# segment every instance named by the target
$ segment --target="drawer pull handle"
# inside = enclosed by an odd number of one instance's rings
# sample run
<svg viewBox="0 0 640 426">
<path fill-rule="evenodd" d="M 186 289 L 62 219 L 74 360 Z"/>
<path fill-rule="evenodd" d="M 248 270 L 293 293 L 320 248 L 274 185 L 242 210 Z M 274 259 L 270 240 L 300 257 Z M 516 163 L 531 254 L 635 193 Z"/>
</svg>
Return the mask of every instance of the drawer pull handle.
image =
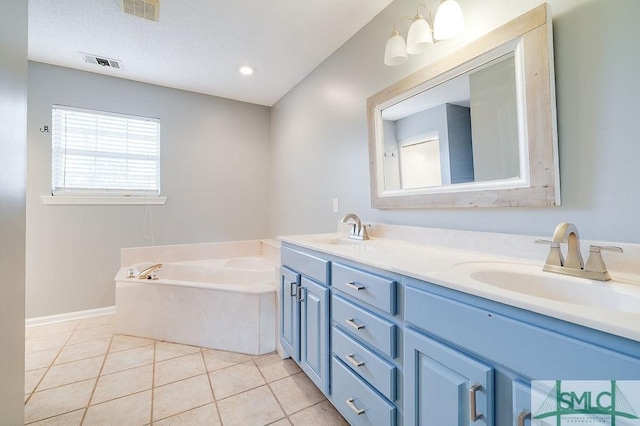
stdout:
<svg viewBox="0 0 640 426">
<path fill-rule="evenodd" d="M 365 409 L 358 409 L 356 405 L 355 406 L 354 398 L 348 398 L 346 401 L 346 403 L 351 410 L 356 414 L 359 416 L 365 413 Z"/>
<path fill-rule="evenodd" d="M 361 290 L 365 290 L 367 288 L 363 285 L 361 285 L 354 282 L 346 282 L 345 285 L 349 287 L 359 291 Z"/>
<path fill-rule="evenodd" d="M 519 415 L 518 417 L 517 424 L 519 426 L 524 426 L 525 422 L 525 418 L 526 419 L 531 417 L 531 412 L 526 409 L 523 409 Z"/>
<path fill-rule="evenodd" d="M 297 293 L 297 283 L 295 282 L 290 282 L 290 296 L 292 297 L 296 297 Z"/>
<path fill-rule="evenodd" d="M 478 390 L 482 388 L 481 384 L 475 383 L 470 389 L 470 419 L 472 423 L 483 417 L 483 414 L 476 410 L 476 394 Z"/>
<path fill-rule="evenodd" d="M 349 318 L 345 320 L 346 323 L 352 327 L 357 330 L 360 330 L 365 328 L 365 325 L 361 324 L 357 324 L 353 318 Z"/>
<path fill-rule="evenodd" d="M 344 357 L 354 366 L 357 367 L 361 367 L 365 365 L 365 362 L 356 360 L 354 354 L 348 354 Z"/>
</svg>

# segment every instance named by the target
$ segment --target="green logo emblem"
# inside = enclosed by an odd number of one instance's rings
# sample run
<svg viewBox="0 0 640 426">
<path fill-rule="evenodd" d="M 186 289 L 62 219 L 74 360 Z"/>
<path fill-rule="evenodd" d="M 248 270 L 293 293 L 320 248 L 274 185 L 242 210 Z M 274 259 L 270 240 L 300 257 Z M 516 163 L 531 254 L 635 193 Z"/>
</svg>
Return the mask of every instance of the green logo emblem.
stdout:
<svg viewBox="0 0 640 426">
<path fill-rule="evenodd" d="M 635 422 L 629 424 L 628 420 L 639 418 L 633 407 L 622 392 L 614 380 L 603 382 L 578 382 L 574 381 L 566 382 L 575 385 L 566 390 L 562 390 L 562 381 L 557 380 L 552 388 L 546 395 L 541 405 L 536 407 L 533 419 L 538 420 L 538 424 L 554 424 L 558 426 L 565 424 L 603 424 L 615 426 L 617 421 L 619 426 L 630 424 L 638 424 Z M 532 384 L 532 398 L 535 391 L 535 380 Z M 595 383 L 601 386 L 588 386 Z M 575 387 L 576 383 L 584 385 Z M 549 419 L 553 423 L 548 423 Z"/>
</svg>

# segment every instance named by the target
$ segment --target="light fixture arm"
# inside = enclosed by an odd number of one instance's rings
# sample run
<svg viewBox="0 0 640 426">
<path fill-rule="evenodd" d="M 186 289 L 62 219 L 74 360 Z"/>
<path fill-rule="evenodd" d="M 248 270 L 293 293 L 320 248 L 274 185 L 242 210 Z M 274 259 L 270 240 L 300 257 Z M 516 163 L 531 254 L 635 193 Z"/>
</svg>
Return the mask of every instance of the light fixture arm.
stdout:
<svg viewBox="0 0 640 426">
<path fill-rule="evenodd" d="M 423 3 L 422 3 L 418 5 L 416 13 L 416 18 L 413 19 L 424 19 L 422 15 L 420 13 L 420 7 L 424 7 L 426 10 L 428 15 L 428 19 L 427 21 L 430 25 L 432 29 L 433 27 L 433 16 L 434 16 L 431 12 L 431 11 L 427 5 Z"/>
<path fill-rule="evenodd" d="M 406 20 L 411 21 L 409 22 L 413 23 L 413 19 L 408 17 L 401 17 L 394 23 L 394 27 L 392 32 L 392 36 L 398 35 L 399 34 L 399 30 L 397 28 L 398 25 L 401 21 Z"/>
</svg>

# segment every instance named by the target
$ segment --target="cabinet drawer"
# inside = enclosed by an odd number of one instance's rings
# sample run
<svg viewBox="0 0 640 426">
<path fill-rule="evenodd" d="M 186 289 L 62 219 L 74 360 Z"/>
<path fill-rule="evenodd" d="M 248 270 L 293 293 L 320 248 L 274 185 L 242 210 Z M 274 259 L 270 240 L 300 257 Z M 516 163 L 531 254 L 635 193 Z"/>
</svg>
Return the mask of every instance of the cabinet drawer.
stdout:
<svg viewBox="0 0 640 426">
<path fill-rule="evenodd" d="M 329 281 L 330 262 L 307 253 L 283 246 L 281 250 L 281 261 L 282 265 L 286 266 L 311 278 L 324 285 L 328 285 Z"/>
<path fill-rule="evenodd" d="M 335 356 L 343 361 L 345 365 L 365 380 L 388 399 L 395 402 L 396 394 L 396 367 L 364 347 L 335 327 L 332 327 L 332 350 Z"/>
<path fill-rule="evenodd" d="M 385 354 L 392 358 L 396 358 L 396 325 L 343 299 L 343 298 L 333 295 L 332 298 L 332 318 L 344 331 L 360 340 L 369 344 L 378 349 Z"/>
<path fill-rule="evenodd" d="M 395 426 L 396 422 L 396 408 L 373 390 L 339 361 L 334 357 L 332 357 L 332 374 L 331 372 L 332 401 L 348 422 L 352 425 L 386 425 Z"/>
<path fill-rule="evenodd" d="M 391 279 L 382 277 L 375 275 L 339 264 L 334 263 L 331 267 L 332 279 L 332 286 L 349 295 L 392 315 L 397 314 L 396 291 L 396 282 Z"/>
</svg>

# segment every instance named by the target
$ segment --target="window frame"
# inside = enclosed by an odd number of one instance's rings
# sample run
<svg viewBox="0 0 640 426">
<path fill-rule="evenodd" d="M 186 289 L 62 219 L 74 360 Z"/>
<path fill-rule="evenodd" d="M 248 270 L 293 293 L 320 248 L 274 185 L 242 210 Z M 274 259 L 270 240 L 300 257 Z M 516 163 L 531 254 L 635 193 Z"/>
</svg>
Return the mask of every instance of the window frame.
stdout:
<svg viewBox="0 0 640 426">
<path fill-rule="evenodd" d="M 166 197 L 161 197 L 161 122 L 158 118 L 112 112 L 57 104 L 52 104 L 51 163 L 51 196 L 41 196 L 44 204 L 164 204 Z M 72 187 L 66 188 L 62 185 L 56 185 L 55 166 L 66 168 L 65 164 L 56 163 L 56 154 L 56 149 L 63 149 L 67 139 L 58 141 L 54 138 L 60 138 L 56 132 L 61 130 L 56 128 L 56 114 L 61 114 L 57 110 L 64 112 L 89 114 L 98 117 L 113 117 L 121 119 L 156 123 L 155 142 L 155 154 L 133 154 L 114 151 L 114 157 L 120 157 L 129 160 L 150 160 L 155 161 L 156 171 L 155 188 L 150 190 L 143 189 L 109 187 L 101 188 L 92 188 Z M 107 159 L 109 150 L 95 152 L 103 154 Z M 96 132 L 94 137 L 104 136 Z"/>
</svg>

